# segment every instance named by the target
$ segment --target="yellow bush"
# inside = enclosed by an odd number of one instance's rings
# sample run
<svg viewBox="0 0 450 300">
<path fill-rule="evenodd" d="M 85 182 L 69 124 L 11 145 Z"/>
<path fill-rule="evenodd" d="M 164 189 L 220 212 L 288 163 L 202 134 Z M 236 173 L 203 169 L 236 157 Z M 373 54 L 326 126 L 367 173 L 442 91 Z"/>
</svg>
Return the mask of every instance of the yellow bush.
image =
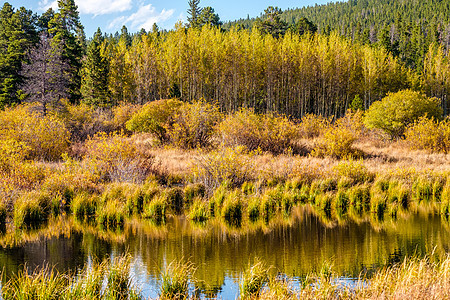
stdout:
<svg viewBox="0 0 450 300">
<path fill-rule="evenodd" d="M 374 102 L 366 112 L 364 122 L 368 128 L 372 129 L 373 128 L 380 129 L 389 134 L 391 138 L 397 138 L 402 137 L 407 126 L 420 118 L 425 116 L 440 119 L 442 115 L 442 110 L 440 104 L 440 100 L 436 98 L 429 98 L 422 94 L 411 90 L 405 90 L 395 93 L 390 93 L 380 101 Z"/>
<path fill-rule="evenodd" d="M 126 129 L 126 123 L 132 118 L 134 114 L 140 110 L 141 106 L 137 105 L 133 105 L 125 104 L 123 105 L 117 106 L 112 109 L 113 117 L 112 122 L 112 126 L 115 131 L 122 130 L 126 132 L 131 132 Z"/>
<path fill-rule="evenodd" d="M 142 151 L 136 145 L 133 140 L 120 133 L 100 133 L 89 139 L 85 142 L 86 152 L 84 157 L 85 163 L 85 167 L 90 169 L 92 173 L 96 174 L 101 181 L 118 181 L 139 182 L 144 180 L 153 170 L 153 156 Z"/>
<path fill-rule="evenodd" d="M 320 115 L 308 114 L 303 117 L 302 116 L 301 122 L 299 126 L 300 131 L 300 135 L 305 138 L 314 138 L 319 136 L 323 134 L 329 126 L 330 124 L 330 119 L 324 117 Z"/>
<path fill-rule="evenodd" d="M 47 171 L 42 165 L 39 165 L 27 159 L 30 153 L 30 148 L 24 143 L 11 139 L 6 140 L 0 140 L 0 194 L 4 197 L 9 198 L 11 194 L 20 189 L 29 189 L 33 188 L 41 182 L 45 178 Z"/>
<path fill-rule="evenodd" d="M 328 156 L 336 158 L 345 158 L 356 157 L 360 155 L 357 150 L 353 148 L 353 144 L 357 137 L 353 131 L 353 130 L 344 125 L 340 122 L 336 122 L 334 125 L 329 127 L 325 132 L 323 136 L 317 143 L 311 154 L 311 155 L 321 157 Z"/>
<path fill-rule="evenodd" d="M 171 144 L 182 148 L 186 148 L 190 149 L 198 147 L 205 147 L 210 146 L 215 127 L 222 118 L 222 114 L 219 112 L 219 108 L 215 105 L 210 104 L 202 101 L 198 101 L 191 104 L 187 103 L 183 104 L 174 115 L 172 125 L 167 127 L 166 128 L 169 134 Z"/>
<path fill-rule="evenodd" d="M 68 101 L 63 101 L 63 108 L 58 116 L 64 123 L 67 129 L 70 131 L 72 140 L 77 142 L 86 140 L 88 137 L 100 132 L 107 132 L 111 131 L 112 124 L 111 117 L 111 113 L 107 110 L 97 109 L 84 103 L 77 105 L 70 104 Z"/>
<path fill-rule="evenodd" d="M 63 122 L 54 115 L 50 113 L 45 116 L 33 111 L 33 106 L 28 105 L 24 105 L 13 108 L 8 108 L 0 112 L 0 139 L 7 140 L 14 140 L 25 145 L 29 148 L 29 157 L 50 160 L 55 160 L 60 158 L 61 154 L 68 150 L 70 134 Z"/>
<path fill-rule="evenodd" d="M 282 116 L 276 116 L 272 114 L 263 115 L 254 113 L 252 110 L 242 109 L 241 110 L 227 117 L 218 127 L 218 133 L 224 145 L 229 147 L 244 146 L 250 151 L 258 149 L 276 154 L 283 153 L 290 149 L 294 152 L 300 150 L 296 144 L 295 141 L 298 136 L 298 131 L 296 125 L 287 118 Z"/>
<path fill-rule="evenodd" d="M 407 128 L 405 135 L 406 136 L 406 140 L 411 148 L 416 149 L 424 149 L 435 152 L 439 152 L 448 153 L 450 150 L 450 121 L 447 120 L 439 122 L 434 120 L 423 117 L 416 122 Z"/>
<path fill-rule="evenodd" d="M 253 158 L 254 154 L 246 152 L 244 147 L 240 146 L 233 148 L 226 148 L 208 153 L 196 161 L 192 169 L 195 180 L 202 183 L 210 191 L 214 190 L 223 183 L 227 183 L 233 186 L 240 186 L 245 182 L 253 179 L 254 175 L 255 167 L 254 159 Z"/>
</svg>

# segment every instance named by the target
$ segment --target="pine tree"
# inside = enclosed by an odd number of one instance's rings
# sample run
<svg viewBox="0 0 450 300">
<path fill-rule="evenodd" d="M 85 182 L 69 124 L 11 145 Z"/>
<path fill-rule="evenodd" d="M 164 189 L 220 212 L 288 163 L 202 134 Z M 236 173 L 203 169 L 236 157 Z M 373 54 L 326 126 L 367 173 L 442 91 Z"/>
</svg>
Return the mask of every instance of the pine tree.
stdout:
<svg viewBox="0 0 450 300">
<path fill-rule="evenodd" d="M 23 97 L 20 86 L 23 81 L 21 74 L 22 61 L 24 60 L 26 52 L 36 41 L 37 36 L 34 27 L 34 20 L 31 12 L 22 7 L 16 12 L 9 3 L 5 3 L 0 12 L 0 108 L 9 105 L 20 102 Z"/>
<path fill-rule="evenodd" d="M 284 21 L 281 20 L 281 16 L 282 10 L 277 7 L 269 6 L 265 11 L 263 19 L 259 19 L 255 26 L 262 32 L 267 34 L 271 34 L 273 37 L 277 38 L 284 35 L 289 25 Z"/>
<path fill-rule="evenodd" d="M 55 14 L 49 23 L 49 32 L 52 39 L 51 44 L 54 51 L 59 51 L 62 53 L 59 53 L 63 59 L 70 67 L 69 75 L 70 79 L 70 83 L 68 89 L 68 93 L 72 102 L 78 102 L 81 97 L 80 89 L 81 85 L 81 78 L 80 73 L 85 46 L 85 38 L 83 26 L 81 25 L 77 8 L 73 0 L 58 0 L 59 12 Z"/>
<path fill-rule="evenodd" d="M 82 75 L 82 82 L 81 91 L 85 102 L 91 105 L 100 106 L 104 107 L 110 104 L 110 99 L 108 91 L 108 63 L 105 56 L 103 55 L 101 47 L 102 47 L 103 39 L 100 27 L 96 32 L 93 39 L 89 44 L 87 48 L 87 51 L 83 66 Z"/>
<path fill-rule="evenodd" d="M 202 9 L 200 14 L 198 23 L 202 26 L 208 24 L 211 26 L 217 27 L 222 25 L 222 22 L 221 22 L 218 14 L 216 14 L 213 8 L 208 6 Z"/>
<path fill-rule="evenodd" d="M 200 6 L 199 7 L 200 0 L 189 0 L 188 2 L 189 8 L 187 11 L 188 15 L 189 15 L 187 19 L 189 28 L 190 27 L 196 28 L 200 27 L 200 20 L 199 20 L 202 10 Z"/>
</svg>

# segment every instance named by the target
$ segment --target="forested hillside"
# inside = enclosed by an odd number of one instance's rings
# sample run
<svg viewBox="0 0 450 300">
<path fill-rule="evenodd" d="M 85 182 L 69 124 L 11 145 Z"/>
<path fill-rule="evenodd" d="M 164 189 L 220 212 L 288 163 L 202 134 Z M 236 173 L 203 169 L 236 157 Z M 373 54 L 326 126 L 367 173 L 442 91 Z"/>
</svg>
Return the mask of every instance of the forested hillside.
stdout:
<svg viewBox="0 0 450 300">
<path fill-rule="evenodd" d="M 392 52 L 395 56 L 400 58 L 407 66 L 418 69 L 422 68 L 425 55 L 430 44 L 439 43 L 447 50 L 450 45 L 450 2 L 439 0 L 408 0 L 404 1 L 384 0 L 352 0 L 332 2 L 325 5 L 318 5 L 286 10 L 282 12 L 280 19 L 289 25 L 296 24 L 301 18 L 306 18 L 317 26 L 319 33 L 328 34 L 333 31 L 354 41 L 380 46 Z M 249 18 L 223 24 L 226 29 L 236 25 L 251 29 L 257 22 L 258 18 Z"/>
<path fill-rule="evenodd" d="M 297 117 L 310 113 L 341 117 L 348 108 L 367 109 L 371 103 L 384 97 L 387 93 L 411 88 L 439 98 L 447 114 L 447 94 L 450 87 L 450 66 L 447 54 L 447 19 L 448 3 L 443 1 L 413 2 L 361 1 L 354 1 L 283 12 L 271 6 L 253 29 L 245 30 L 240 26 L 220 28 L 219 18 L 212 8 L 199 9 L 197 0 L 191 10 L 200 13 L 187 24 L 178 23 L 173 30 L 160 31 L 156 25 L 150 33 L 143 30 L 131 35 L 125 27 L 115 35 L 102 34 L 100 29 L 87 42 L 74 0 L 60 0 L 58 12 L 50 10 L 39 16 L 24 8 L 16 9 L 6 2 L 0 12 L 0 102 L 1 107 L 23 102 L 40 102 L 44 112 L 58 107 L 61 98 L 67 98 L 73 103 L 83 102 L 96 107 L 109 107 L 124 103 L 141 104 L 162 98 L 179 98 L 185 102 L 202 98 L 210 102 L 217 102 L 222 111 L 233 111 L 243 106 L 255 108 L 259 112 L 274 111 Z M 283 18 L 296 23 L 290 28 Z M 339 31 L 324 30 L 328 24 Z M 373 43 L 354 42 L 368 39 Z M 421 34 L 412 34 L 419 27 Z"/>
</svg>

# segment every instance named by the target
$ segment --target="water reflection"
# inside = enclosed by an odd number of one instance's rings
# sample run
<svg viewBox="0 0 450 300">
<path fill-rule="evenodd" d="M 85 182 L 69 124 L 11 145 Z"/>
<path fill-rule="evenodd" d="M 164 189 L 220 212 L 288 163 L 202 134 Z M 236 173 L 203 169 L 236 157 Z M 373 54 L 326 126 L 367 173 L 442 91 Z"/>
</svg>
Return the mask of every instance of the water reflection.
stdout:
<svg viewBox="0 0 450 300">
<path fill-rule="evenodd" d="M 46 263 L 63 272 L 80 270 L 90 261 L 129 252 L 133 256 L 134 262 L 132 269 L 133 276 L 142 285 L 144 294 L 153 297 L 157 296 L 158 278 L 162 269 L 173 260 L 190 260 L 196 268 L 196 287 L 205 294 L 212 295 L 220 294 L 225 298 L 234 298 L 238 291 L 237 281 L 242 271 L 257 257 L 269 265 L 273 266 L 272 270 L 293 277 L 300 278 L 313 271 L 317 271 L 325 262 L 333 264 L 333 270 L 343 277 L 354 278 L 358 277 L 362 271 L 370 271 L 380 266 L 400 261 L 404 256 L 432 254 L 439 255 L 449 252 L 450 240 L 448 226 L 440 217 L 432 214 L 418 214 L 399 217 L 395 222 L 387 220 L 374 224 L 372 219 L 346 220 L 322 222 L 322 218 L 313 214 L 306 207 L 296 210 L 292 219 L 268 224 L 253 224 L 240 229 L 228 227 L 215 220 L 200 226 L 193 225 L 184 218 L 170 218 L 162 228 L 149 222 L 133 221 L 128 224 L 123 231 L 99 231 L 98 228 L 68 220 L 49 225 L 52 232 L 59 226 L 66 226 L 66 229 L 52 237 L 47 234 L 38 235 L 37 240 L 13 248 L 0 248 L 0 263 L 4 268 L 4 281 L 24 266 L 31 270 Z"/>
</svg>

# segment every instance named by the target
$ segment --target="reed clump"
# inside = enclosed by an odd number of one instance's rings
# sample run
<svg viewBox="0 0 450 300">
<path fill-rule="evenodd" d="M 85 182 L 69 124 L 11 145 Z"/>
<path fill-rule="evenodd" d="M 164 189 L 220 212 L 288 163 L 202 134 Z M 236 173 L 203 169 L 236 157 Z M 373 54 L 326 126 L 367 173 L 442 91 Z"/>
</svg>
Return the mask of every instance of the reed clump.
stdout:
<svg viewBox="0 0 450 300">
<path fill-rule="evenodd" d="M 81 221 L 85 221 L 94 220 L 100 200 L 98 196 L 87 194 L 89 193 L 80 193 L 75 196 L 71 204 L 72 212 L 76 219 Z"/>
<path fill-rule="evenodd" d="M 102 262 L 94 262 L 91 267 L 83 269 L 76 274 L 69 274 L 61 273 L 47 266 L 40 269 L 36 269 L 30 273 L 25 269 L 12 278 L 2 286 L 1 296 L 6 300 L 34 300 L 38 299 L 47 300 L 56 300 L 63 299 L 72 300 L 89 299 L 108 300 L 112 299 L 119 300 L 132 300 L 144 299 L 140 292 L 136 288 L 130 277 L 130 266 L 131 260 L 129 255 L 125 255 L 112 259 L 107 259 Z"/>
<path fill-rule="evenodd" d="M 44 192 L 36 191 L 33 191 L 22 194 L 17 200 L 14 204 L 14 225 L 18 228 L 36 228 L 48 220 L 51 210 L 51 199 L 50 195 Z"/>
<path fill-rule="evenodd" d="M 108 229 L 123 228 L 125 223 L 126 215 L 126 210 L 124 204 L 116 200 L 111 200 L 109 201 L 105 201 L 100 204 L 97 210 L 96 217 L 97 223 L 101 226 Z"/>
<path fill-rule="evenodd" d="M 244 213 L 243 212 L 244 207 L 242 201 L 242 196 L 238 190 L 235 191 L 230 193 L 228 193 L 224 201 L 221 211 L 221 215 L 224 221 L 228 224 L 233 226 L 240 227 L 242 223 Z"/>
<path fill-rule="evenodd" d="M 180 261 L 173 261 L 161 272 L 160 281 L 160 295 L 161 299 L 189 299 L 189 288 L 191 281 L 192 276 L 195 270 L 192 264 L 188 262 L 184 263 Z"/>
<path fill-rule="evenodd" d="M 240 297 L 243 299 L 253 299 L 258 298 L 261 293 L 263 286 L 268 283 L 269 279 L 268 268 L 265 264 L 260 261 L 256 261 L 253 265 L 249 266 L 246 270 L 243 271 L 240 281 L 239 287 Z"/>
<path fill-rule="evenodd" d="M 203 200 L 198 198 L 196 198 L 191 206 L 187 215 L 187 217 L 191 220 L 195 222 L 204 222 L 208 220 L 209 218 L 209 211 L 207 203 Z"/>
<path fill-rule="evenodd" d="M 164 223 L 166 219 L 166 215 L 168 207 L 167 199 L 166 199 L 165 195 L 161 194 L 155 196 L 151 201 L 147 202 L 144 206 L 142 216 L 145 218 L 153 220 L 155 223 L 160 224 Z"/>
</svg>

